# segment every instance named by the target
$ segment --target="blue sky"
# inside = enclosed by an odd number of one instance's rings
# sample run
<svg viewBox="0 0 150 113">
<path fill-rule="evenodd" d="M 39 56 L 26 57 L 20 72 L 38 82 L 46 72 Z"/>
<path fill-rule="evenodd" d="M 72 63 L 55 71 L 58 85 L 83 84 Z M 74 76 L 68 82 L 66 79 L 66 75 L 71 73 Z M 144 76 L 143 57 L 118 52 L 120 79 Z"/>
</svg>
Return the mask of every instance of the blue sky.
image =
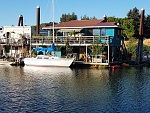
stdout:
<svg viewBox="0 0 150 113">
<path fill-rule="evenodd" d="M 103 15 L 112 16 L 119 17 L 117 18 L 123 17 L 121 18 L 126 17 L 127 14 L 129 10 L 135 8 L 133 7 L 137 7 L 140 11 L 142 7 L 143 8 L 145 9 L 145 15 L 149 14 L 150 16 L 150 0 L 54 0 L 55 4 L 55 17 L 54 17 L 56 22 L 59 22 L 62 14 L 66 13 L 66 14 L 74 12 L 78 17 L 78 19 L 81 19 L 81 16 L 87 15 L 87 16 L 91 17 L 95 16 L 96 18 L 101 19 L 103 18 Z M 40 18 L 41 22 L 39 23 L 46 23 L 52 21 L 52 0 L 2 0 L 0 6 L 1 15 L 0 18 L 0 26 L 9 26 L 14 25 L 15 27 L 18 23 L 18 18 L 20 14 L 23 15 L 25 25 L 35 25 L 36 23 L 36 8 L 38 5 L 40 6 L 41 14 Z"/>
</svg>

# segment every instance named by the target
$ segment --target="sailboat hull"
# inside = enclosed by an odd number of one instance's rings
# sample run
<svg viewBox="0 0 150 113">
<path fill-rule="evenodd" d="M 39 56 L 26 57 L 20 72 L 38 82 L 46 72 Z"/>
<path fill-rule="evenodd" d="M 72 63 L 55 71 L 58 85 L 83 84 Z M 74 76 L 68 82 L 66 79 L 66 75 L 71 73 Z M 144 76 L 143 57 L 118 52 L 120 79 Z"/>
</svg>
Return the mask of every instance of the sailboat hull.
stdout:
<svg viewBox="0 0 150 113">
<path fill-rule="evenodd" d="M 44 67 L 42 66 L 50 67 L 48 66 L 59 67 L 70 67 L 74 60 L 74 58 L 66 58 L 52 57 L 54 56 L 49 57 L 39 56 L 41 57 L 37 56 L 36 58 L 26 58 L 25 57 L 24 62 L 26 66 L 39 66 Z"/>
</svg>

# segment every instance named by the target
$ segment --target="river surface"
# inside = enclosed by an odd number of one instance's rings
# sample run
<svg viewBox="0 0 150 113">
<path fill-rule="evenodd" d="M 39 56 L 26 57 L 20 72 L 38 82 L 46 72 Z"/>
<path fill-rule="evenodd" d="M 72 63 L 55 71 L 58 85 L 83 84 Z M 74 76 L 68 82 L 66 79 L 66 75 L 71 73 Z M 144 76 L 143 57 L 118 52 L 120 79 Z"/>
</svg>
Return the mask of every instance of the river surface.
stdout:
<svg viewBox="0 0 150 113">
<path fill-rule="evenodd" d="M 96 69 L 83 69 L 44 67 L 27 67 L 29 66 L 21 67 L 16 67 L 10 66 L 0 65 L 0 113 L 60 113 L 58 112 L 65 113 L 150 113 L 150 68 L 144 67 L 143 68 L 137 67 L 129 67 L 117 69 L 102 69 L 104 70 Z"/>
</svg>

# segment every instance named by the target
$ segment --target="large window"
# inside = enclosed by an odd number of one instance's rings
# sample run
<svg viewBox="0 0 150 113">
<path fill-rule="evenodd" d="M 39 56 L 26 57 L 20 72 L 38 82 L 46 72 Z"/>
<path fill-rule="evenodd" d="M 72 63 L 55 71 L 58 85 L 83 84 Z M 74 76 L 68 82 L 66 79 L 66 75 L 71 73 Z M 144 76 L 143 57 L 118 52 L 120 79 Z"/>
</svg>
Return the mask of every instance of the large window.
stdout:
<svg viewBox="0 0 150 113">
<path fill-rule="evenodd" d="M 99 36 L 100 34 L 100 30 L 98 29 L 93 29 L 93 36 Z"/>
</svg>

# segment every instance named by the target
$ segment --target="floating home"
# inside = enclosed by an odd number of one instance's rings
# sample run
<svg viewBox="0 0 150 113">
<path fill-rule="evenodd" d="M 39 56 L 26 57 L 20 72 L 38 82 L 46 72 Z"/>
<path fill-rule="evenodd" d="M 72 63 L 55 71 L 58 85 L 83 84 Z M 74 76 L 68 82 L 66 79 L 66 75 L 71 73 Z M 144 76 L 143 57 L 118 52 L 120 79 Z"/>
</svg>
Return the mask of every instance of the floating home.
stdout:
<svg viewBox="0 0 150 113">
<path fill-rule="evenodd" d="M 120 27 L 117 23 L 113 22 L 107 22 L 106 17 L 105 16 L 103 20 L 72 20 L 67 22 L 63 22 L 59 24 L 56 24 L 54 28 L 54 35 L 55 33 L 54 41 L 52 35 L 53 31 L 53 27 L 49 26 L 43 27 L 43 30 L 48 30 L 48 32 L 49 36 L 45 37 L 46 36 L 38 36 L 32 37 L 34 41 L 33 43 L 32 41 L 32 47 L 46 46 L 50 46 L 53 41 L 55 42 L 56 50 L 55 54 L 58 56 L 62 57 L 72 53 L 75 56 L 77 61 L 81 61 L 87 64 L 88 64 L 109 65 L 113 63 L 120 63 L 126 58 L 126 51 L 122 35 L 122 30 L 124 29 Z"/>
</svg>

